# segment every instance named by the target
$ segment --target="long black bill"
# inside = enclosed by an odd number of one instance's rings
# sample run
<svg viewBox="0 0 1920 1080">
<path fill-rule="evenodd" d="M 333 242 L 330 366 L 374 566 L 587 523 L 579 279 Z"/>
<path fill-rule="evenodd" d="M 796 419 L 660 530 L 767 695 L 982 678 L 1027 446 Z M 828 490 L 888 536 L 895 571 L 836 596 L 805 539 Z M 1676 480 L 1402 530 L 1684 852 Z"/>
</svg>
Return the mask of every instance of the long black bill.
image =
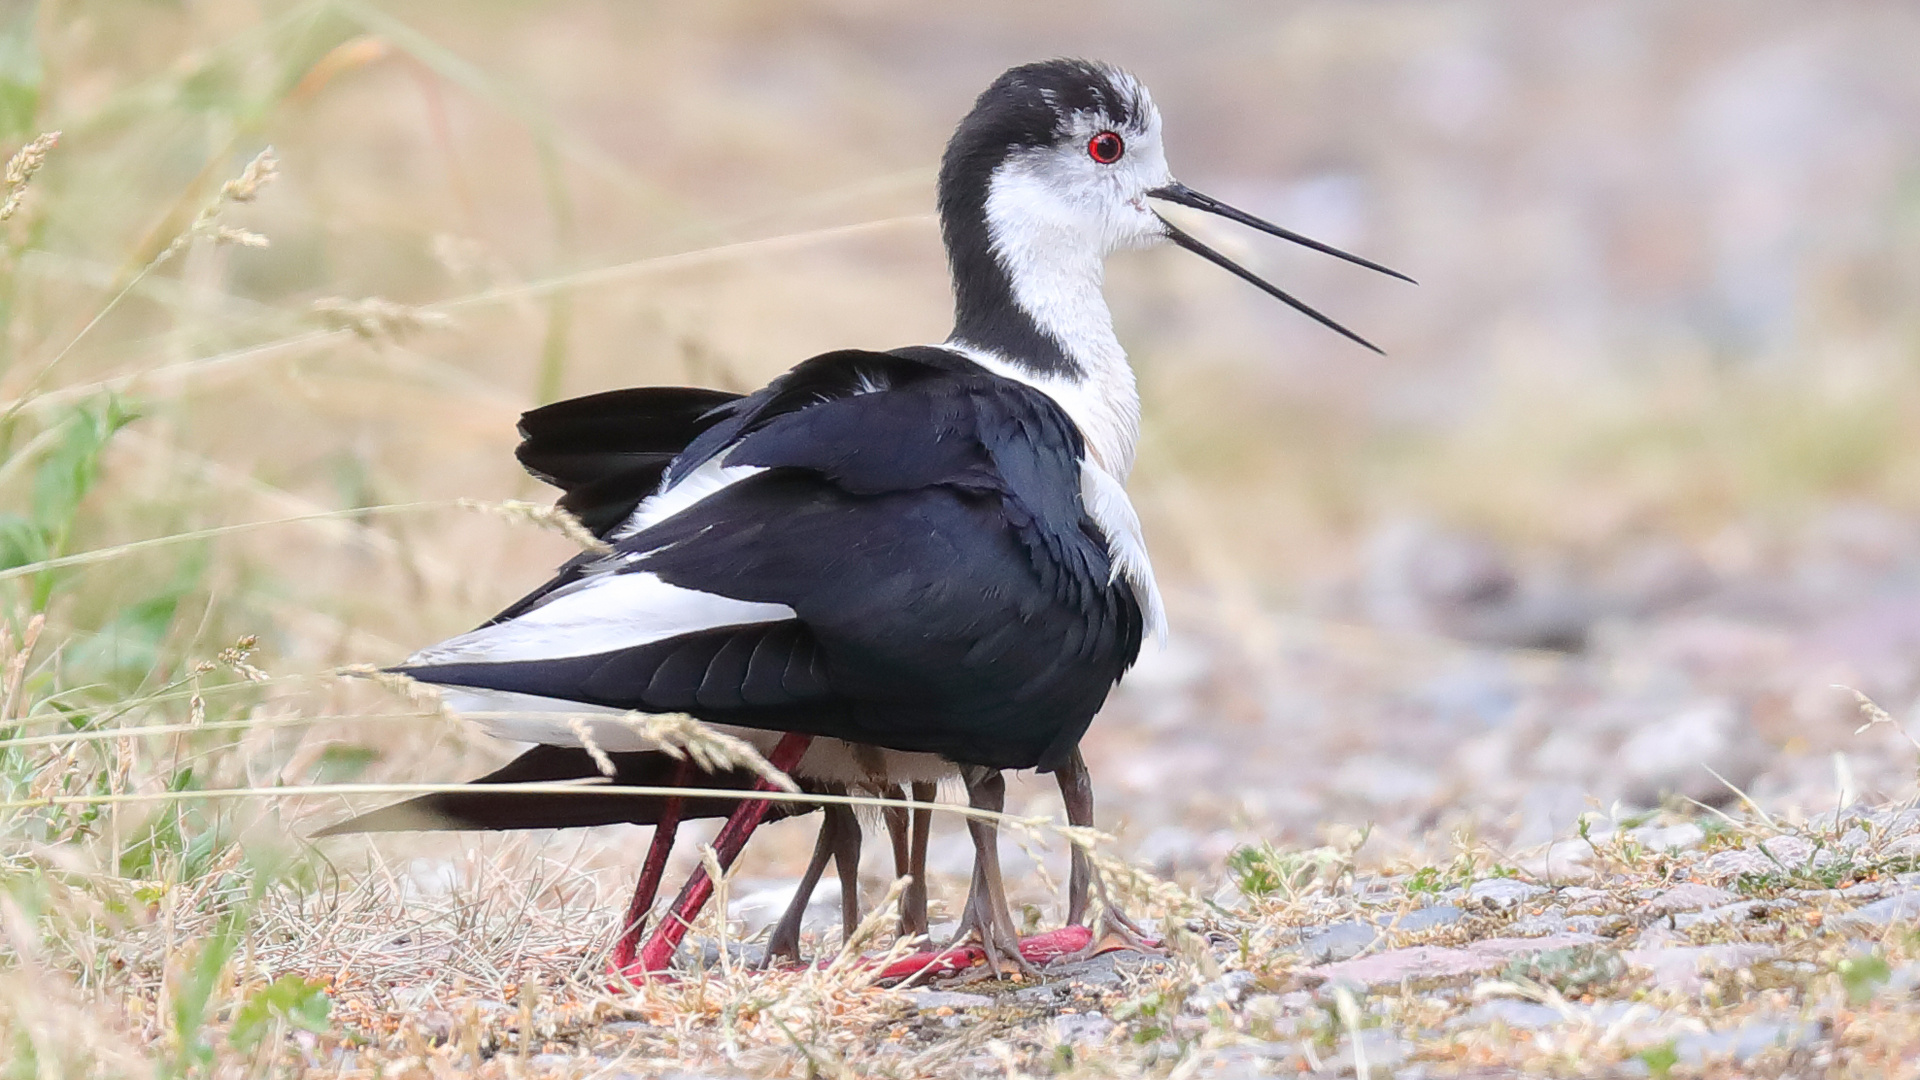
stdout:
<svg viewBox="0 0 1920 1080">
<path fill-rule="evenodd" d="M 1176 182 L 1147 192 L 1149 196 L 1213 213 L 1307 247 L 1412 283 L 1413 279 L 1389 268 L 1324 244 L 1262 220 Z M 1178 245 L 1220 266 L 1319 323 L 1377 354 L 1385 355 L 1380 348 L 1289 294 L 1242 267 L 1156 214 L 1162 222 L 1168 238 Z"/>
<path fill-rule="evenodd" d="M 1176 181 L 1145 193 L 1151 197 L 1205 211 L 1315 250 L 1413 284 L 1418 284 L 1410 277 L 1380 264 L 1333 247 L 1263 220 L 1190 188 Z"/>
</svg>

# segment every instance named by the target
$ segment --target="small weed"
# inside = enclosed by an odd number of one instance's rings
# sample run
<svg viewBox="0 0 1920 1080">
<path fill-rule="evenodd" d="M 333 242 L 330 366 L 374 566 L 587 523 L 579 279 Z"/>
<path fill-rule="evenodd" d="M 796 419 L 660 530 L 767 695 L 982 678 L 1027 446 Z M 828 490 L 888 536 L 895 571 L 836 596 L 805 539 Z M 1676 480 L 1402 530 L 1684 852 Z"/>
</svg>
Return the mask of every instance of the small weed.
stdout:
<svg viewBox="0 0 1920 1080">
<path fill-rule="evenodd" d="M 1643 1050 L 1634 1056 L 1647 1067 L 1650 1080 L 1668 1080 L 1674 1067 L 1680 1061 L 1675 1042 L 1670 1040 L 1664 1043 Z"/>
<path fill-rule="evenodd" d="M 1544 952 L 1514 960 L 1503 972 L 1502 979 L 1514 982 L 1530 981 L 1551 987 L 1563 994 L 1576 995 L 1596 987 L 1614 982 L 1626 973 L 1627 965 L 1616 951 L 1587 947 L 1573 947 Z"/>
<path fill-rule="evenodd" d="M 1849 1002 L 1856 1007 L 1864 1005 L 1871 1001 L 1877 990 L 1891 978 L 1891 969 L 1884 957 L 1876 953 L 1870 953 L 1841 960 L 1836 967 L 1836 971 L 1846 992 Z"/>
<path fill-rule="evenodd" d="M 318 1033 L 327 1030 L 332 1004 L 324 983 L 293 975 L 285 975 L 254 991 L 235 1012 L 228 1038 L 234 1046 L 246 1052 L 255 1048 L 277 1022 L 297 1029 Z"/>
<path fill-rule="evenodd" d="M 1411 894 L 1436 896 L 1448 887 L 1442 876 L 1442 872 L 1437 868 L 1429 866 L 1416 870 L 1405 883 L 1406 890 Z"/>
</svg>

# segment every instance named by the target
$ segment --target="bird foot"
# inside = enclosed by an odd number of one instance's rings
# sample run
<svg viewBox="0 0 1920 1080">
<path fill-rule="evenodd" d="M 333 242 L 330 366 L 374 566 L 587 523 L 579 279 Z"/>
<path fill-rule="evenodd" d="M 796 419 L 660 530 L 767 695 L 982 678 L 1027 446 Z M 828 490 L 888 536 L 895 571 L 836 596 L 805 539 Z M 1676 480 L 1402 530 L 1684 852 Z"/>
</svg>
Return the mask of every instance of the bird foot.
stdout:
<svg viewBox="0 0 1920 1080">
<path fill-rule="evenodd" d="M 1017 954 L 1022 972 L 1038 974 L 1037 969 L 1058 961 L 1074 961 L 1111 951 L 1142 947 L 1113 935 L 1097 941 L 1089 928 L 1072 924 L 1057 930 L 1018 939 Z M 988 951 L 976 942 L 939 949 L 920 950 L 887 963 L 874 974 L 875 982 L 889 984 L 911 979 L 922 980 L 954 975 L 987 963 Z M 609 964 L 609 990 L 619 994 L 647 984 L 673 984 L 679 977 L 671 971 L 647 969 L 636 960 L 625 967 Z M 769 963 L 765 970 L 800 970 L 803 963 Z M 1155 942 L 1143 943 L 1143 951 L 1154 951 Z M 879 965 L 879 959 L 867 959 L 866 964 Z M 823 967 L 829 962 L 823 960 L 812 966 Z"/>
<path fill-rule="evenodd" d="M 607 991 L 617 994 L 625 994 L 636 988 L 650 984 L 659 985 L 668 985 L 678 982 L 678 977 L 668 969 L 647 967 L 642 961 L 635 959 L 623 965 L 616 961 L 610 961 L 607 970 L 609 978 Z"/>
<path fill-rule="evenodd" d="M 1078 929 L 1086 934 L 1086 944 L 1072 954 L 1064 957 L 1069 962 L 1077 962 L 1113 951 L 1130 951 L 1153 955 L 1166 955 L 1161 940 L 1147 937 L 1144 930 L 1122 913 L 1110 910 L 1097 921 L 1094 928 L 1071 926 L 1067 929 Z"/>
<path fill-rule="evenodd" d="M 938 950 L 925 950 L 905 956 L 886 965 L 875 976 L 877 982 L 888 983 L 919 977 L 924 979 L 952 975 L 988 962 L 988 951 L 980 943 L 969 943 Z M 1014 954 L 1019 957 L 1019 969 L 1026 973 L 1037 974 L 1037 968 L 1088 947 L 1091 942 L 1091 933 L 1086 927 L 1070 926 L 1055 931 L 1019 939 Z"/>
</svg>

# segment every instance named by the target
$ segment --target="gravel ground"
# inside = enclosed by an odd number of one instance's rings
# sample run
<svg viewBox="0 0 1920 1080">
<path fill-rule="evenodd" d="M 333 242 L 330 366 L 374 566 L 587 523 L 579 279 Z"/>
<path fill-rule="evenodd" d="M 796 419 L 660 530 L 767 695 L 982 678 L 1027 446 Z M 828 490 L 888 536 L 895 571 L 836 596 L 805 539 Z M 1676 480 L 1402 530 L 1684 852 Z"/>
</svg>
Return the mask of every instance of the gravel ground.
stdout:
<svg viewBox="0 0 1920 1080">
<path fill-rule="evenodd" d="M 1911 808 L 1915 745 L 1844 686 L 1904 708 L 1920 676 L 1920 538 L 1912 522 L 1850 509 L 1776 550 L 1728 540 L 1703 554 L 1662 547 L 1586 573 L 1535 567 L 1476 538 L 1405 525 L 1370 547 L 1370 565 L 1295 615 L 1225 617 L 1198 592 L 1176 597 L 1180 631 L 1125 686 L 1087 744 L 1118 853 L 1167 882 L 1133 881 L 1132 910 L 1157 917 L 1164 955 L 1115 951 L 1007 981 L 977 971 L 911 990 L 870 987 L 857 975 L 746 974 L 730 966 L 636 995 L 607 995 L 580 979 L 578 940 L 603 932 L 604 911 L 562 920 L 519 984 L 538 993 L 461 996 L 443 969 L 421 993 L 416 1035 L 395 1015 L 406 979 L 336 985 L 341 1017 L 367 1034 L 351 1060 L 314 1051 L 339 1068 L 503 1068 L 560 1075 L 692 1075 L 1645 1076 L 1907 1076 L 1920 1045 L 1920 812 Z M 1012 848 L 1007 856 L 1016 902 L 1032 926 L 1052 923 L 1064 858 Z M 762 858 L 731 890 L 732 931 L 749 939 L 774 917 L 793 885 Z M 960 895 L 970 853 L 958 829 L 942 827 L 932 856 L 937 912 Z M 1026 778 L 1016 785 L 1013 807 L 1045 815 L 1058 807 L 1047 778 Z M 815 948 L 830 953 L 838 910 L 830 884 L 811 908 Z M 762 851 L 802 847 L 806 826 L 791 826 Z"/>
</svg>

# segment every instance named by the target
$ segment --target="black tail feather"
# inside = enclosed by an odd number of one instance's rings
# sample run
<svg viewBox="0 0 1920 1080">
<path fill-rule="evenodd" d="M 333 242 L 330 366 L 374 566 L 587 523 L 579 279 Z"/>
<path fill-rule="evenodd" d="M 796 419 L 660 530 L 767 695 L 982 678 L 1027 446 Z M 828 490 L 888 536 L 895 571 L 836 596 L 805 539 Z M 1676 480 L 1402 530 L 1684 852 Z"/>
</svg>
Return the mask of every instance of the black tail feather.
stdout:
<svg viewBox="0 0 1920 1080">
<path fill-rule="evenodd" d="M 661 796 L 598 794 L 584 788 L 580 793 L 488 792 L 485 785 L 564 781 L 603 776 L 585 749 L 539 745 L 500 769 L 472 782 L 472 791 L 430 793 L 354 817 L 315 832 L 314 838 L 363 832 L 564 828 L 623 823 L 656 824 L 667 799 Z M 608 783 L 618 786 L 674 786 L 680 762 L 661 751 L 610 753 L 616 771 Z M 758 778 L 751 770 L 736 768 L 716 773 L 696 772 L 681 786 L 736 791 L 751 789 Z M 740 803 L 738 799 L 690 797 L 683 800 L 683 818 L 725 817 Z M 770 806 L 767 821 L 814 812 L 817 805 L 785 802 Z"/>
<path fill-rule="evenodd" d="M 515 455 L 530 473 L 564 491 L 558 504 L 579 518 L 590 531 L 603 537 L 627 518 L 637 504 L 657 489 L 667 465 L 697 436 L 720 418 L 714 411 L 740 397 L 727 392 L 682 387 L 649 387 L 611 391 L 558 402 L 524 413 L 519 424 L 523 439 Z"/>
</svg>

